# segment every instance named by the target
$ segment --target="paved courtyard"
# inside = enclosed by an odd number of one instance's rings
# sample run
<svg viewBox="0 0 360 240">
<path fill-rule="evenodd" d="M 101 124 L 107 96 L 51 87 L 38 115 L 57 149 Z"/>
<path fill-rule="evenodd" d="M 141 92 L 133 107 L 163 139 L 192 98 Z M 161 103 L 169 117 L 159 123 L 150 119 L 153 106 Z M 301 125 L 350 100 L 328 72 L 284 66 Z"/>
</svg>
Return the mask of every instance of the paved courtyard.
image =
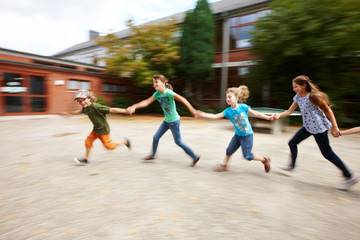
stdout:
<svg viewBox="0 0 360 240">
<path fill-rule="evenodd" d="M 354 186 L 348 191 L 340 191 L 333 188 L 343 179 L 338 169 L 322 157 L 312 137 L 300 144 L 298 164 L 294 172 L 284 172 L 276 167 L 287 163 L 289 153 L 287 142 L 298 128 L 292 128 L 280 135 L 272 135 L 263 131 L 255 131 L 253 153 L 260 155 L 269 155 L 272 160 L 272 171 L 266 174 L 261 163 L 244 161 L 240 149 L 233 155 L 229 171 L 219 173 L 212 170 L 215 165 L 224 160 L 225 150 L 234 132 L 232 124 L 227 120 L 209 120 L 184 118 L 181 123 L 182 138 L 201 158 L 197 166 L 189 167 L 191 159 L 174 143 L 170 131 L 160 141 L 157 160 L 145 163 L 141 158 L 150 152 L 152 137 L 162 121 L 162 117 L 120 116 L 109 116 L 112 139 L 120 140 L 128 136 L 133 146 L 131 151 L 122 146 L 112 151 L 105 150 L 99 141 L 95 142 L 88 166 L 76 166 L 73 157 L 82 157 L 84 153 L 84 140 L 93 126 L 85 116 L 68 117 L 50 116 L 0 117 L 1 144 L 0 149 L 0 239 L 87 239 L 91 240 L 104 239 L 259 239 L 360 239 L 360 184 Z M 330 139 L 333 148 L 351 170 L 360 173 L 359 145 L 360 134 Z"/>
</svg>

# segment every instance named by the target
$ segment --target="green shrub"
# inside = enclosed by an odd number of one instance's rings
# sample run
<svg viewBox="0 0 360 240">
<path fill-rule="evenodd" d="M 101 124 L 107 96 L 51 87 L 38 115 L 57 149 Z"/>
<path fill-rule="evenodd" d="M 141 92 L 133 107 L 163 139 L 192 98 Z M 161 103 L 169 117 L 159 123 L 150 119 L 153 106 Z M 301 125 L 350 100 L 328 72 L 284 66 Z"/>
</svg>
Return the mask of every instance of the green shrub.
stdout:
<svg viewBox="0 0 360 240">
<path fill-rule="evenodd" d="M 96 103 L 97 103 L 104 105 L 108 105 L 107 104 L 104 98 L 102 97 L 97 97 L 97 99 Z"/>
<path fill-rule="evenodd" d="M 113 99 L 113 106 L 119 108 L 126 108 L 132 105 L 133 103 L 131 99 L 127 97 L 122 96 L 118 96 Z"/>
</svg>

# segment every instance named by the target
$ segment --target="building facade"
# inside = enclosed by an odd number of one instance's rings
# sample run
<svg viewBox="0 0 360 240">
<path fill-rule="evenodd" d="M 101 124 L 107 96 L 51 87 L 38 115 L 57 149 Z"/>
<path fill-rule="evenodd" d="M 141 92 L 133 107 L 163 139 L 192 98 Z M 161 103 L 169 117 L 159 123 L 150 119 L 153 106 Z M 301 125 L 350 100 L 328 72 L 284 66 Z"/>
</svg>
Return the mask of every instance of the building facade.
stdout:
<svg viewBox="0 0 360 240">
<path fill-rule="evenodd" d="M 75 45 L 51 57 L 42 56 L 5 49 L 0 49 L 0 115 L 46 114 L 72 110 L 79 107 L 73 100 L 74 93 L 79 89 L 87 89 L 104 98 L 110 105 L 116 96 L 122 96 L 136 98 L 136 93 L 140 91 L 127 80 L 109 76 L 105 74 L 105 63 L 100 59 L 106 55 L 106 50 L 94 40 L 99 34 L 90 30 L 89 41 Z M 210 4 L 215 18 L 217 27 L 216 32 L 215 60 L 213 66 L 215 75 L 213 80 L 206 88 L 204 99 L 205 104 L 214 105 L 223 103 L 225 98 L 225 91 L 228 87 L 239 86 L 246 75 L 250 67 L 254 65 L 254 57 L 249 54 L 251 33 L 257 20 L 268 13 L 269 0 L 224 0 Z M 177 24 L 181 24 L 185 20 L 186 12 L 181 12 L 174 15 L 153 21 L 148 24 L 163 22 L 171 18 L 177 19 Z M 115 33 L 121 40 L 129 35 L 129 29 Z"/>
<path fill-rule="evenodd" d="M 31 54 L 0 48 L 0 115 L 19 115 L 42 114 L 53 114 L 64 111 L 67 112 L 79 108 L 78 104 L 73 100 L 75 92 L 80 89 L 87 89 L 93 92 L 97 96 L 103 97 L 106 102 L 111 103 L 115 96 L 128 96 L 134 89 L 128 80 L 109 76 L 104 74 L 104 68 L 96 65 L 82 63 L 61 59 Z"/>
<path fill-rule="evenodd" d="M 216 33 L 216 43 L 215 60 L 213 66 L 215 74 L 214 78 L 207 90 L 207 95 L 205 100 L 217 104 L 225 99 L 225 90 L 229 87 L 237 86 L 241 84 L 241 79 L 244 78 L 250 67 L 254 65 L 254 57 L 249 54 L 251 33 L 257 20 L 268 13 L 268 7 L 271 1 L 267 0 L 224 0 L 210 4 L 212 10 L 216 21 L 217 28 Z M 90 37 L 89 41 L 75 45 L 55 55 L 53 57 L 95 64 L 102 66 L 106 65 L 100 59 L 105 56 L 106 51 L 93 40 L 94 33 L 90 30 Z M 185 20 L 186 12 L 182 12 L 171 16 L 153 21 L 148 23 L 163 22 L 168 19 L 173 18 L 177 19 L 177 24 L 181 24 Z M 129 34 L 129 29 L 115 33 L 119 39 L 126 38 Z"/>
</svg>

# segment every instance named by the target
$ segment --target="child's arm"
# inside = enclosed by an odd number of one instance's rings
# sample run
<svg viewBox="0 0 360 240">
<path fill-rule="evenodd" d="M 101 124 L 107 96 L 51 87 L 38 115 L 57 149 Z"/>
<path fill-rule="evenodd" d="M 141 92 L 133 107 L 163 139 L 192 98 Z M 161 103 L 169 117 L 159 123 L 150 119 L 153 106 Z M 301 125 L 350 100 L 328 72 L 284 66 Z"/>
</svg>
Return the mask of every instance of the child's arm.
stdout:
<svg viewBox="0 0 360 240">
<path fill-rule="evenodd" d="M 197 114 L 197 113 L 196 109 L 192 106 L 188 100 L 180 95 L 175 93 L 174 95 L 174 99 L 181 102 L 186 106 L 193 116 L 196 116 Z"/>
<path fill-rule="evenodd" d="M 75 110 L 70 112 L 59 112 L 58 114 L 62 116 L 71 117 L 69 116 L 80 114 L 82 110 L 83 109 L 77 109 L 79 110 Z"/>
<path fill-rule="evenodd" d="M 250 107 L 248 110 L 248 113 L 252 116 L 259 118 L 261 118 L 267 120 L 274 120 L 273 117 L 274 116 L 269 116 L 259 112 L 251 109 Z"/>
<path fill-rule="evenodd" d="M 155 101 L 157 99 L 153 96 L 151 96 L 151 97 L 133 105 L 127 108 L 126 111 L 127 114 L 133 114 L 135 111 L 137 109 L 146 107 Z"/>
<path fill-rule="evenodd" d="M 342 136 L 343 135 L 348 135 L 358 133 L 360 133 L 360 126 L 359 126 L 357 127 L 356 127 L 342 131 L 341 131 L 340 135 Z"/>
<path fill-rule="evenodd" d="M 273 116 L 273 120 L 277 120 L 277 119 L 286 117 L 288 116 L 295 111 L 298 106 L 299 105 L 295 102 L 293 102 L 291 106 L 290 106 L 288 110 L 285 111 L 280 114 L 274 114 Z"/>
<path fill-rule="evenodd" d="M 215 114 L 202 112 L 203 111 L 198 111 L 198 115 L 203 118 L 213 119 L 217 119 L 224 118 L 225 116 L 222 112 L 220 113 Z"/>
<path fill-rule="evenodd" d="M 334 137 L 339 137 L 340 135 L 341 134 L 339 129 L 337 123 L 335 116 L 332 110 L 329 105 L 324 101 L 326 100 L 320 99 L 319 104 L 319 108 L 323 111 L 330 121 L 332 125 L 331 133 L 333 136 Z"/>
<path fill-rule="evenodd" d="M 126 114 L 127 112 L 127 110 L 123 108 L 110 108 L 110 112 L 113 113 L 119 113 Z"/>
</svg>

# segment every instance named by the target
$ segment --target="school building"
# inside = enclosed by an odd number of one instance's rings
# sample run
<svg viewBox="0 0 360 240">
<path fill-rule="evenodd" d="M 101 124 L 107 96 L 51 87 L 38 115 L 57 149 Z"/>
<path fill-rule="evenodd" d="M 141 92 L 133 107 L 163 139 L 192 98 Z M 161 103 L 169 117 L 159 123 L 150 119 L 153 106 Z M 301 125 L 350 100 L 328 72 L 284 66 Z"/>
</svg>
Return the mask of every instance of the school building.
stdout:
<svg viewBox="0 0 360 240">
<path fill-rule="evenodd" d="M 76 104 L 72 99 L 75 91 L 81 88 L 89 89 L 99 96 L 103 97 L 107 102 L 111 103 L 114 97 L 121 95 L 130 96 L 142 91 L 132 85 L 128 80 L 109 76 L 105 74 L 105 64 L 101 59 L 106 53 L 105 49 L 97 44 L 94 38 L 98 37 L 99 33 L 90 30 L 88 41 L 70 47 L 50 57 L 36 55 L 5 49 L 0 49 L 0 115 L 48 114 L 63 111 L 68 111 L 75 108 Z M 251 47 L 249 31 L 253 30 L 255 22 L 261 17 L 267 14 L 270 0 L 224 0 L 209 4 L 217 21 L 215 59 L 213 66 L 215 75 L 210 87 L 206 94 L 205 99 L 214 103 L 219 103 L 223 101 L 225 91 L 228 86 L 238 86 L 250 67 L 254 65 L 253 58 L 248 51 Z M 185 20 L 186 12 L 182 12 L 154 21 L 148 23 L 163 22 L 171 18 L 176 18 L 179 25 Z M 120 39 L 129 36 L 129 29 L 115 33 Z"/>
<path fill-rule="evenodd" d="M 74 109 L 79 108 L 78 103 L 73 100 L 75 92 L 79 89 L 89 89 L 97 96 L 103 97 L 107 102 L 111 102 L 115 96 L 126 95 L 133 92 L 134 88 L 127 80 L 109 76 L 104 74 L 104 67 L 51 57 L 42 56 L 0 48 L 0 116 L 9 115 L 51 114 L 66 111 L 70 111 Z"/>
</svg>

